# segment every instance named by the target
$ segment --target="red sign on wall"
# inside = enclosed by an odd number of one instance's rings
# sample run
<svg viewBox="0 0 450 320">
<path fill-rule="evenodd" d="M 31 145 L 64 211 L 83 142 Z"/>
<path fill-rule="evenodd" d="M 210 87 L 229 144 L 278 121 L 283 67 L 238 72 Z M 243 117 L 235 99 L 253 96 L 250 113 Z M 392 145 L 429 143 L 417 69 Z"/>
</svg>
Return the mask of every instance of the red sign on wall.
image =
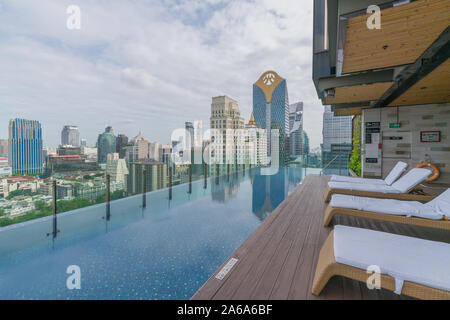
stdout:
<svg viewBox="0 0 450 320">
<path fill-rule="evenodd" d="M 421 142 L 440 142 L 441 140 L 441 132 L 439 131 L 422 131 L 420 132 L 421 136 Z"/>
</svg>

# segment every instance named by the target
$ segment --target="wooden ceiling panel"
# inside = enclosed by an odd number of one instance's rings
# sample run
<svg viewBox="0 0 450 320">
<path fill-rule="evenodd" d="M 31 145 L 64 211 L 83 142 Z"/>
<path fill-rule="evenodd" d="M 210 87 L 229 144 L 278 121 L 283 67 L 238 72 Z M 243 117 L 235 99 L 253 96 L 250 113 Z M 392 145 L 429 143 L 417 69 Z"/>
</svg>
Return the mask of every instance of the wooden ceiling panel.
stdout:
<svg viewBox="0 0 450 320">
<path fill-rule="evenodd" d="M 329 105 L 332 104 L 349 103 L 367 101 L 371 101 L 378 100 L 393 84 L 393 82 L 386 82 L 380 83 L 337 88 L 336 87 L 334 98 L 325 98 L 325 104 Z"/>
<path fill-rule="evenodd" d="M 365 24 L 370 14 L 349 18 L 347 27 L 342 74 L 403 65 L 415 62 L 420 56 L 439 36 L 449 25 L 450 19 L 450 0 L 418 0 L 408 4 L 381 10 L 381 30 L 369 30 Z"/>
<path fill-rule="evenodd" d="M 346 108 L 338 109 L 334 111 L 334 115 L 337 116 L 349 116 L 358 115 L 362 115 L 362 110 L 365 109 L 370 108 L 367 106 L 364 107 L 348 108 Z"/>
<path fill-rule="evenodd" d="M 427 76 L 423 78 L 402 95 L 390 104 L 390 106 L 396 106 L 417 105 L 426 104 L 445 103 L 450 102 L 450 59 L 448 59 Z"/>
</svg>

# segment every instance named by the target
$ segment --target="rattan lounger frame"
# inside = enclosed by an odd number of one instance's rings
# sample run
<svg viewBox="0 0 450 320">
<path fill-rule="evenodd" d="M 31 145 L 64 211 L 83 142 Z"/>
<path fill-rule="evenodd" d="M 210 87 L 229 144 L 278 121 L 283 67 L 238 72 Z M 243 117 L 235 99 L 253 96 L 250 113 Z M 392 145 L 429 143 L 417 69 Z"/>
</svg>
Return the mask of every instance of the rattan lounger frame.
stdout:
<svg viewBox="0 0 450 320">
<path fill-rule="evenodd" d="M 352 209 L 336 207 L 329 205 L 325 211 L 324 220 L 324 227 L 328 227 L 332 220 L 335 215 L 343 215 L 355 217 L 396 223 L 412 225 L 416 226 L 432 228 L 446 230 L 450 230 L 450 221 L 442 220 L 435 220 L 416 217 L 408 217 L 400 215 L 386 214 L 369 211 L 367 211 Z"/>
<path fill-rule="evenodd" d="M 354 190 L 342 189 L 333 189 L 327 186 L 324 193 L 324 201 L 329 202 L 333 194 L 340 194 L 356 196 L 376 198 L 389 199 L 406 200 L 413 201 L 428 202 L 434 199 L 435 196 L 428 195 L 424 195 L 410 194 L 416 188 L 414 188 L 407 193 L 388 193 L 374 192 Z"/>
<path fill-rule="evenodd" d="M 322 248 L 319 255 L 312 287 L 312 292 L 315 296 L 320 294 L 330 279 L 334 276 L 341 276 L 359 281 L 365 283 L 370 275 L 364 270 L 336 262 L 334 254 L 334 242 L 333 244 L 334 230 L 329 235 Z M 404 281 L 402 290 L 402 294 L 408 296 L 415 298 L 427 300 L 446 300 L 450 299 L 450 291 L 441 290 L 429 287 L 409 281 Z M 395 280 L 390 276 L 385 274 L 381 274 L 381 287 L 388 290 L 395 291 Z"/>
</svg>

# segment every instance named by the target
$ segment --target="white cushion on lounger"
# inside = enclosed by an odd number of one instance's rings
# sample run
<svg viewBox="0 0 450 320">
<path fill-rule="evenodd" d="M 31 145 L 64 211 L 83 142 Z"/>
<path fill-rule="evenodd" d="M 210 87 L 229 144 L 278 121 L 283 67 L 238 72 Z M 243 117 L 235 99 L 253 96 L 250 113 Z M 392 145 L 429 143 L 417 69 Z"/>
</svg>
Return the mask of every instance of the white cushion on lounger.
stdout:
<svg viewBox="0 0 450 320">
<path fill-rule="evenodd" d="M 387 185 L 392 185 L 401 175 L 406 169 L 408 166 L 408 164 L 404 162 L 399 161 L 384 180 Z"/>
<path fill-rule="evenodd" d="M 398 190 L 402 193 L 406 193 L 407 192 L 416 186 L 420 183 L 426 180 L 432 172 L 430 170 L 423 168 L 413 168 L 407 173 L 394 183 L 393 182 L 392 187 Z"/>
<path fill-rule="evenodd" d="M 331 199 L 330 205 L 335 208 L 344 208 L 367 211 L 385 214 L 400 215 L 409 217 L 414 216 L 434 220 L 443 220 L 443 214 L 438 211 L 434 210 L 434 208 L 428 205 L 415 201 L 404 201 L 392 199 L 379 199 L 346 195 L 334 194 Z"/>
<path fill-rule="evenodd" d="M 365 178 L 355 177 L 345 176 L 333 175 L 330 180 L 331 181 L 338 182 L 357 183 L 366 183 L 373 184 L 386 185 L 386 184 L 385 180 L 381 179 L 375 179 Z"/>
<path fill-rule="evenodd" d="M 384 185 L 370 184 L 347 183 L 343 182 L 334 182 L 332 181 L 328 182 L 328 186 L 333 189 L 339 189 L 352 190 L 373 192 L 388 193 L 406 193 L 420 183 L 427 179 L 432 172 L 430 170 L 422 168 L 416 168 L 412 169 L 398 180 L 391 186 Z"/>
<path fill-rule="evenodd" d="M 356 183 L 364 183 L 384 185 L 392 185 L 398 178 L 407 168 L 408 164 L 403 162 L 399 161 L 384 180 L 382 179 L 378 179 L 364 178 L 344 176 L 334 175 L 332 176 L 330 181 Z"/>
<path fill-rule="evenodd" d="M 431 207 L 436 211 L 440 213 L 448 218 L 450 218 L 450 187 L 449 189 L 436 198 L 426 204 L 426 205 Z"/>
<path fill-rule="evenodd" d="M 367 184 L 350 183 L 344 182 L 334 182 L 330 181 L 329 183 L 328 181 L 328 186 L 333 189 L 358 190 L 357 191 L 379 192 L 382 193 L 401 193 L 400 191 L 390 186 L 385 185 Z"/>
<path fill-rule="evenodd" d="M 387 274 L 396 279 L 396 293 L 400 295 L 404 280 L 438 289 L 450 291 L 450 244 L 397 235 L 383 232 L 337 225 L 334 229 L 334 254 L 337 262 L 365 270 L 370 266 L 375 265 L 379 267 L 382 274 Z"/>
</svg>

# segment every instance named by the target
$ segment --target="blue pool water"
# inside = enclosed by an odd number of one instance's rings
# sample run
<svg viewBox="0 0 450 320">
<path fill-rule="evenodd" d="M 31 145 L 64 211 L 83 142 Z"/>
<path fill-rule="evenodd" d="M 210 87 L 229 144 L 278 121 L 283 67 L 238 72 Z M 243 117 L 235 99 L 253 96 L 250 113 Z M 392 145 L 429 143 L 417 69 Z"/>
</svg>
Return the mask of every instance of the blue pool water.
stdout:
<svg viewBox="0 0 450 320">
<path fill-rule="evenodd" d="M 206 190 L 203 181 L 197 181 L 192 184 L 192 194 L 188 193 L 188 185 L 174 186 L 171 201 L 167 189 L 147 194 L 147 208 L 141 208 L 142 196 L 136 196 L 111 202 L 111 217 L 109 221 L 105 218 L 106 204 L 99 205 L 58 215 L 58 235 L 52 240 L 52 217 L 0 229 L 0 299 L 189 299 L 232 253 L 287 196 L 300 182 L 305 174 L 304 169 L 286 168 L 271 176 L 261 176 L 258 168 L 225 177 L 208 179 Z M 69 275 L 65 272 L 70 265 L 79 266 L 81 273 L 81 289 L 69 290 L 65 284 Z M 318 173 L 317 169 L 308 169 L 308 173 Z"/>
</svg>

